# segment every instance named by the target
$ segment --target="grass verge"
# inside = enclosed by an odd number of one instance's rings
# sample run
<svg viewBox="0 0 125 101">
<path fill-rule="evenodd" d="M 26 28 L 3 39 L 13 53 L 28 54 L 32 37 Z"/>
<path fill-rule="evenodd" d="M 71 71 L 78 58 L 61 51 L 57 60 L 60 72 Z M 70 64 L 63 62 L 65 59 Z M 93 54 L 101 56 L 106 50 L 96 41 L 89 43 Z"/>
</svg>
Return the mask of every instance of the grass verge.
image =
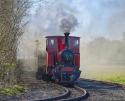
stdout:
<svg viewBox="0 0 125 101">
<path fill-rule="evenodd" d="M 7 87 L 0 88 L 0 94 L 7 95 L 7 96 L 20 95 L 25 92 L 25 90 L 24 86 L 17 85 L 13 85 L 15 86 Z"/>
</svg>

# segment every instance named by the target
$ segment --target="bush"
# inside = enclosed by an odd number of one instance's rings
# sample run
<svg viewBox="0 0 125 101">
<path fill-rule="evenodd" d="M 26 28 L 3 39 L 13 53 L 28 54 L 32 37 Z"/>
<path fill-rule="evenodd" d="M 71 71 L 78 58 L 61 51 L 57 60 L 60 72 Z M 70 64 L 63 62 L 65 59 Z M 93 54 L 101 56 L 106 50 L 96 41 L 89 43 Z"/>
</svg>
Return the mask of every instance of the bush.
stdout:
<svg viewBox="0 0 125 101">
<path fill-rule="evenodd" d="M 16 63 L 1 63 L 0 66 L 0 80 L 2 83 L 3 81 L 5 86 L 9 84 L 14 84 L 16 80 L 14 76 L 16 76 L 14 74 L 16 67 Z"/>
</svg>

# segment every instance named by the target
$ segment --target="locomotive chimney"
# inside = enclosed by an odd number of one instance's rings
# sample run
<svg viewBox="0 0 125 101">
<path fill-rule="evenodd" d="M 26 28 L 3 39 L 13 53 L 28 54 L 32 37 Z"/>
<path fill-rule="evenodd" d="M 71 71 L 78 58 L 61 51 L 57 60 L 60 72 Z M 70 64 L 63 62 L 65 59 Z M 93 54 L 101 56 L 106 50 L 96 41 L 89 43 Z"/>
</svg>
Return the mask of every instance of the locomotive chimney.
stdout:
<svg viewBox="0 0 125 101">
<path fill-rule="evenodd" d="M 65 34 L 64 32 L 65 38 L 65 48 L 68 49 L 69 47 L 69 34 L 71 33 L 67 32 Z"/>
</svg>

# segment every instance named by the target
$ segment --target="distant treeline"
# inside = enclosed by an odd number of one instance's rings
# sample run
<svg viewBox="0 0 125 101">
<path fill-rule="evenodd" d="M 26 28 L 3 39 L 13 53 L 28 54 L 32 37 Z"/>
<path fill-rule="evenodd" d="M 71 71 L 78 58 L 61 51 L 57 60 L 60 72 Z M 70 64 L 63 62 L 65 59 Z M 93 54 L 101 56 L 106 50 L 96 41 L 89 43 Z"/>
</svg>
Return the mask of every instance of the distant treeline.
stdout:
<svg viewBox="0 0 125 101">
<path fill-rule="evenodd" d="M 93 40 L 90 42 L 86 43 L 82 42 L 81 47 L 81 63 L 84 64 L 101 64 L 105 65 L 103 64 L 114 65 L 125 65 L 125 40 L 113 40 L 107 39 L 103 37 L 98 37 L 100 38 L 97 38 Z"/>
</svg>

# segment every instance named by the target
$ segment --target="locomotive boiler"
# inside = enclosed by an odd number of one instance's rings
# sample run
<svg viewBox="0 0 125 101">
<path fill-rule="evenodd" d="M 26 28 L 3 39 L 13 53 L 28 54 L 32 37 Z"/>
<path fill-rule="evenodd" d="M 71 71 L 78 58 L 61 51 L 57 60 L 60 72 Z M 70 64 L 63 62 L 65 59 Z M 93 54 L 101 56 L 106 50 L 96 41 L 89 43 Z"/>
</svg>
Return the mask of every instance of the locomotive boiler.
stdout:
<svg viewBox="0 0 125 101">
<path fill-rule="evenodd" d="M 68 33 L 64 33 L 64 36 L 47 36 L 46 39 L 46 65 L 44 69 L 43 71 L 42 69 L 42 79 L 45 80 L 53 80 L 58 83 L 71 84 L 72 84 L 79 78 L 81 71 L 79 70 L 80 64 L 80 48 L 79 50 L 80 44 L 80 37 L 72 36 L 68 36 L 71 34 L 67 32 Z"/>
</svg>

